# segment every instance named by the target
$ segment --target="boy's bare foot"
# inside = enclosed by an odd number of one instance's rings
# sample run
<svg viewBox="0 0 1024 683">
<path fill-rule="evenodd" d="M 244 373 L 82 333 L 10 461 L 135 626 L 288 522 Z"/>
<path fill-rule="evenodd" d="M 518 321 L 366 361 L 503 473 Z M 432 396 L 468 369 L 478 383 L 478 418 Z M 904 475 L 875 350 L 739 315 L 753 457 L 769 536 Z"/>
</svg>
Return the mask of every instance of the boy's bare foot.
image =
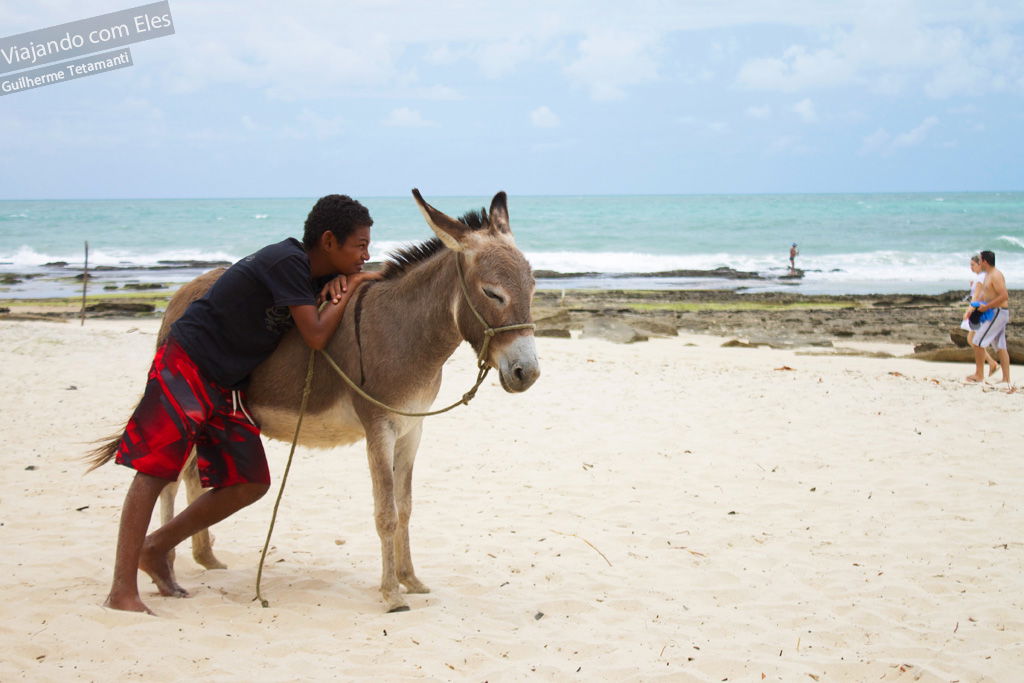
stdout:
<svg viewBox="0 0 1024 683">
<path fill-rule="evenodd" d="M 130 596 L 117 596 L 112 592 L 107 598 L 102 606 L 118 610 L 144 613 L 154 616 L 156 615 L 143 603 L 138 595 Z"/>
<path fill-rule="evenodd" d="M 984 378 L 977 375 L 970 375 L 965 378 L 965 382 L 972 383 L 977 383 L 982 382 Z"/>
<path fill-rule="evenodd" d="M 138 567 L 150 576 L 161 595 L 175 597 L 188 597 L 188 592 L 175 581 L 172 568 L 166 552 L 158 552 L 147 544 L 143 546 Z"/>
</svg>

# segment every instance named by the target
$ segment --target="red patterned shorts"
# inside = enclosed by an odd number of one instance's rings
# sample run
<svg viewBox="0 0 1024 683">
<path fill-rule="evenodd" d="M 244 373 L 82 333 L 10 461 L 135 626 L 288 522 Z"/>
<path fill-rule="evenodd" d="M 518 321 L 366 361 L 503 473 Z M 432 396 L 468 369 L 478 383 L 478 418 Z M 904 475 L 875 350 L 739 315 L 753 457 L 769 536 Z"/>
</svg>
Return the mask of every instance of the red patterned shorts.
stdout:
<svg viewBox="0 0 1024 683">
<path fill-rule="evenodd" d="M 192 449 L 196 448 L 202 486 L 223 487 L 249 482 L 270 484 L 270 476 L 259 428 L 250 422 L 243 411 L 235 407 L 231 391 L 205 378 L 182 347 L 171 337 L 157 351 L 150 369 L 144 395 L 127 425 L 116 454 L 116 462 L 146 474 L 169 480 L 177 479 Z"/>
</svg>

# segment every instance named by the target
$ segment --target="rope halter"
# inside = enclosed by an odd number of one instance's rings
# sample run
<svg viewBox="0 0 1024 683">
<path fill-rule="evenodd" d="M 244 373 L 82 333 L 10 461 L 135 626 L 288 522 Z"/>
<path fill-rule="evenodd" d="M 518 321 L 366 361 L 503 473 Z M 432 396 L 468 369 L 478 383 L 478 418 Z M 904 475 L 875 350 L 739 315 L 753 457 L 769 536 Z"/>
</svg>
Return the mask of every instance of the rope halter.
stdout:
<svg viewBox="0 0 1024 683">
<path fill-rule="evenodd" d="M 486 355 L 492 338 L 500 333 L 524 329 L 535 329 L 536 325 L 532 323 L 523 323 L 494 327 L 488 323 L 473 304 L 466 284 L 465 277 L 461 262 L 461 253 L 456 252 L 455 259 L 460 285 L 465 299 L 471 311 L 484 328 L 484 339 L 477 360 L 478 369 L 482 370 L 487 367 Z"/>
</svg>

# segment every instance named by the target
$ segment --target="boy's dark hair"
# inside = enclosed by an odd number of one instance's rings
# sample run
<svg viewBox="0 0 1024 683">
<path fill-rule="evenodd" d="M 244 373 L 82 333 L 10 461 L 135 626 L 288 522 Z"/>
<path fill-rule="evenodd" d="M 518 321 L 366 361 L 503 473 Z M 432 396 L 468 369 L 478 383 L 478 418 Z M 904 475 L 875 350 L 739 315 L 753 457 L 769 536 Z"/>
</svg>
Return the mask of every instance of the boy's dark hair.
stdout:
<svg viewBox="0 0 1024 683">
<path fill-rule="evenodd" d="M 332 232 L 337 240 L 343 243 L 356 227 L 372 226 L 373 222 L 368 210 L 359 202 L 346 195 L 331 194 L 320 198 L 310 211 L 305 222 L 303 241 L 304 248 L 308 251 L 313 249 L 319 242 L 322 234 L 326 231 Z"/>
<path fill-rule="evenodd" d="M 980 258 L 991 266 L 995 267 L 996 261 L 994 252 L 989 250 L 985 250 L 980 252 Z"/>
</svg>

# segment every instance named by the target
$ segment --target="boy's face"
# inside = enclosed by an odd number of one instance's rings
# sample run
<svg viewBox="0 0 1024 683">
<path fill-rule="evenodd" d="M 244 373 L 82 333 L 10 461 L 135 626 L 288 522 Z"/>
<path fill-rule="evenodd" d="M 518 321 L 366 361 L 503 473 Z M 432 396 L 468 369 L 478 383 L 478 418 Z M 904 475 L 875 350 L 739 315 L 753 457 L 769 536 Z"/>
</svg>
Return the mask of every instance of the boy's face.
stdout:
<svg viewBox="0 0 1024 683">
<path fill-rule="evenodd" d="M 363 264 L 369 260 L 368 248 L 370 243 L 370 226 L 362 226 L 355 228 L 342 244 L 334 238 L 333 233 L 325 232 L 325 248 L 335 272 L 339 274 L 350 275 L 361 271 Z"/>
</svg>

